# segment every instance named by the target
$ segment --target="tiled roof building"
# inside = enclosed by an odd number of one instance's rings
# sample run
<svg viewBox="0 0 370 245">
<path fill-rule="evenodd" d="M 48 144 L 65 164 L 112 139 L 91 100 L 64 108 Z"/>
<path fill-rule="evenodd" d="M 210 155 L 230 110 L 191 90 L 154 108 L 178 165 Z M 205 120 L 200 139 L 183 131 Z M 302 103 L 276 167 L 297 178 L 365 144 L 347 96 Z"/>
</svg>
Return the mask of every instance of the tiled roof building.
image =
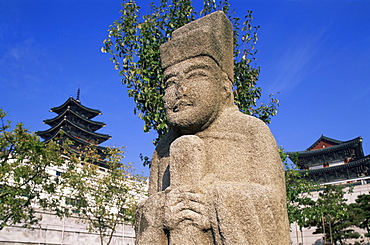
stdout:
<svg viewBox="0 0 370 245">
<path fill-rule="evenodd" d="M 354 203 L 358 195 L 363 194 L 368 194 L 370 190 L 370 155 L 364 155 L 362 144 L 362 138 L 358 137 L 347 141 L 342 141 L 330 138 L 323 135 L 305 150 L 296 152 L 288 152 L 289 158 L 300 168 L 299 172 L 307 173 L 307 177 L 323 185 L 340 184 L 354 187 L 352 192 L 345 195 L 345 199 L 347 199 L 347 203 Z M 291 225 L 291 237 L 293 245 L 306 244 L 316 244 L 320 245 L 324 243 L 322 239 L 323 234 L 313 234 L 314 228 L 300 230 L 296 224 Z M 313 199 L 317 198 L 319 192 L 312 191 Z M 363 235 L 364 231 L 360 229 L 354 228 L 358 232 Z M 356 241 L 350 240 L 354 243 Z"/>
<path fill-rule="evenodd" d="M 68 98 L 66 102 L 59 106 L 51 108 L 50 112 L 54 112 L 59 115 L 51 119 L 44 120 L 43 122 L 51 127 L 47 130 L 41 131 L 37 131 L 36 134 L 43 138 L 47 142 L 51 140 L 55 140 L 61 142 L 68 138 L 73 144 L 70 146 L 72 150 L 77 151 L 80 146 L 95 145 L 98 149 L 102 150 L 105 148 L 98 145 L 111 138 L 110 135 L 94 132 L 105 126 L 105 123 L 92 120 L 95 117 L 102 114 L 100 110 L 92 109 L 82 105 L 79 99 L 79 90 L 76 100 L 72 96 Z"/>
<path fill-rule="evenodd" d="M 304 151 L 292 152 L 288 152 L 289 158 L 294 162 L 295 162 L 302 172 L 308 170 L 308 177 L 320 183 L 343 182 L 355 183 L 360 182 L 368 177 L 370 178 L 370 155 L 365 156 L 362 147 L 362 138 L 358 137 L 347 141 L 340 141 L 322 135 L 317 141 Z"/>
</svg>

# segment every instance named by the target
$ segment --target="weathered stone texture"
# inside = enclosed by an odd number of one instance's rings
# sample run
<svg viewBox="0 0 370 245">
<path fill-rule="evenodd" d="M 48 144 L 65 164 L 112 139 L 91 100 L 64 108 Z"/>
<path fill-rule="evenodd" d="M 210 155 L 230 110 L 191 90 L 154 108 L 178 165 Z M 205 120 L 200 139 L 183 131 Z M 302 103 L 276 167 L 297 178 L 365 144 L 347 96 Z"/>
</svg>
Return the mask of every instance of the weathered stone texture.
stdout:
<svg viewBox="0 0 370 245">
<path fill-rule="evenodd" d="M 233 77 L 232 56 L 232 27 L 223 12 L 216 12 L 182 27 L 174 33 L 173 39 L 161 47 L 161 55 L 166 87 L 164 96 L 166 113 L 171 129 L 158 144 L 153 156 L 150 177 L 149 198 L 139 206 L 137 217 L 137 237 L 136 244 L 159 245 L 191 244 L 242 245 L 285 245 L 290 244 L 288 223 L 285 198 L 285 185 L 283 169 L 276 143 L 268 127 L 259 119 L 241 113 L 233 103 L 232 86 L 230 81 Z"/>
</svg>

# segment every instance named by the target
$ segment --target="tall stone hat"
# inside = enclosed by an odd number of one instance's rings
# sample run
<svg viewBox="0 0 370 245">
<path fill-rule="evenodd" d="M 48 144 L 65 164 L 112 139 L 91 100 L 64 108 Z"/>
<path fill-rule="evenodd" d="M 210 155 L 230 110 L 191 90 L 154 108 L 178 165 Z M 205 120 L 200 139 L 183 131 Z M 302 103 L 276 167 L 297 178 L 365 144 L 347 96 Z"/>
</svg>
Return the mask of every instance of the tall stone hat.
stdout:
<svg viewBox="0 0 370 245">
<path fill-rule="evenodd" d="M 160 50 L 162 66 L 163 69 L 185 60 L 191 58 L 203 55 L 211 57 L 228 76 L 231 82 L 234 76 L 233 49 L 233 32 L 232 25 L 222 10 L 215 12 L 185 25 L 176 30 L 172 34 L 172 39 L 168 42 L 161 45 Z"/>
</svg>

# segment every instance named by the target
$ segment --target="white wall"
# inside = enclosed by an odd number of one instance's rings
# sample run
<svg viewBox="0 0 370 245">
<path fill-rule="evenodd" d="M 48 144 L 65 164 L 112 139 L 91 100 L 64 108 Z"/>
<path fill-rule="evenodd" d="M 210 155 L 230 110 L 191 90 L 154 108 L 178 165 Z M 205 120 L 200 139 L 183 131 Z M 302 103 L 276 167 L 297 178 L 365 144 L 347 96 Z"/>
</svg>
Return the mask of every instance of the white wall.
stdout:
<svg viewBox="0 0 370 245">
<path fill-rule="evenodd" d="M 61 219 L 54 215 L 47 213 L 40 213 L 43 219 L 40 223 L 41 228 L 36 228 L 32 230 L 23 228 L 19 225 L 10 227 L 6 227 L 0 231 L 0 244 L 9 244 L 13 245 L 24 244 L 61 245 L 100 245 L 100 241 L 99 234 L 95 233 L 89 233 L 86 228 L 87 226 L 82 220 L 76 217 Z M 111 245 L 134 245 L 135 237 L 134 231 L 131 225 L 128 224 L 124 226 L 119 225 L 111 243 Z"/>
<path fill-rule="evenodd" d="M 291 239 L 292 245 L 322 245 L 323 243 L 323 234 L 312 234 L 312 232 L 314 232 L 316 228 L 314 226 L 310 229 L 303 228 L 302 234 L 299 229 L 299 228 L 295 223 L 291 227 Z M 369 194 L 370 190 L 370 184 L 365 184 L 367 185 L 359 185 L 355 186 L 352 194 L 347 194 L 345 195 L 345 199 L 347 199 L 347 203 L 354 203 L 358 195 L 365 194 Z M 360 229 L 354 228 L 355 230 L 361 234 L 365 234 L 365 231 Z M 318 195 L 318 192 L 314 193 L 312 193 L 313 195 L 313 199 L 316 199 Z M 348 240 L 347 244 L 351 242 L 353 245 L 356 240 Z M 364 241 L 370 244 L 370 242 L 369 238 L 365 238 Z M 297 239 L 298 236 L 298 241 Z"/>
</svg>

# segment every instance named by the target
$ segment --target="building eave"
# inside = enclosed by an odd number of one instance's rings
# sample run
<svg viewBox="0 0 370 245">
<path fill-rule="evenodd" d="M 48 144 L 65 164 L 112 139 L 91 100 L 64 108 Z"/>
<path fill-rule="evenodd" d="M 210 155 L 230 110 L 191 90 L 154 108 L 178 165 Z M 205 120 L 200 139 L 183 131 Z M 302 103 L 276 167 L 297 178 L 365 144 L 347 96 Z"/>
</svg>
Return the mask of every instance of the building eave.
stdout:
<svg viewBox="0 0 370 245">
<path fill-rule="evenodd" d="M 64 108 L 69 106 L 69 104 L 74 105 L 75 105 L 80 108 L 89 112 L 93 114 L 89 117 L 89 119 L 102 114 L 100 110 L 90 108 L 83 106 L 80 102 L 76 100 L 75 100 L 72 96 L 68 98 L 66 102 L 65 102 L 60 106 L 51 108 L 50 112 L 54 112 L 58 113 L 58 112 L 63 110 Z"/>
<path fill-rule="evenodd" d="M 78 118 L 87 123 L 96 125 L 102 127 L 106 126 L 106 124 L 105 123 L 92 120 L 88 119 L 84 117 L 83 117 L 76 112 L 71 108 L 67 108 L 63 113 L 58 115 L 58 116 L 51 119 L 47 119 L 43 121 L 44 123 L 49 125 L 54 124 L 52 123 L 59 120 L 63 120 L 67 113 L 69 112 L 71 113 Z"/>
<path fill-rule="evenodd" d="M 326 141 L 331 143 L 334 144 L 338 145 L 344 143 L 344 141 L 342 141 L 330 138 L 326 136 L 322 135 L 321 136 L 321 137 L 317 140 L 309 147 L 305 150 L 308 151 L 310 151 L 311 150 L 322 141 Z"/>
<path fill-rule="evenodd" d="M 111 138 L 111 136 L 106 134 L 102 134 L 90 131 L 87 130 L 72 122 L 67 118 L 64 118 L 64 120 L 60 121 L 59 124 L 58 124 L 51 128 L 47 130 L 43 131 L 37 131 L 36 134 L 43 138 L 46 138 L 42 136 L 44 135 L 45 136 L 51 133 L 52 135 L 56 134 L 52 132 L 58 132 L 60 128 L 64 130 L 62 131 L 67 131 L 63 129 L 63 125 L 63 124 L 68 123 L 77 129 L 82 131 L 90 135 L 92 135 L 99 139 L 99 142 L 96 142 L 99 144 Z M 49 138 L 51 137 L 46 137 Z"/>
<path fill-rule="evenodd" d="M 315 174 L 325 172 L 329 172 L 336 171 L 344 169 L 347 169 L 355 167 L 362 165 L 369 165 L 370 163 L 370 155 L 368 155 L 364 157 L 355 161 L 350 162 L 345 164 L 338 165 L 330 167 L 325 167 L 317 169 L 307 170 L 298 170 L 299 172 L 304 173 L 308 172 L 310 176 L 311 175 Z"/>
<path fill-rule="evenodd" d="M 301 158 L 309 157 L 317 155 L 327 154 L 327 153 L 339 151 L 347 148 L 355 146 L 362 143 L 362 139 L 361 137 L 357 137 L 357 138 L 347 141 L 341 143 L 341 144 L 325 148 L 321 149 L 307 151 L 287 152 L 287 155 L 293 157 L 293 156 L 298 154 L 298 157 Z"/>
</svg>

